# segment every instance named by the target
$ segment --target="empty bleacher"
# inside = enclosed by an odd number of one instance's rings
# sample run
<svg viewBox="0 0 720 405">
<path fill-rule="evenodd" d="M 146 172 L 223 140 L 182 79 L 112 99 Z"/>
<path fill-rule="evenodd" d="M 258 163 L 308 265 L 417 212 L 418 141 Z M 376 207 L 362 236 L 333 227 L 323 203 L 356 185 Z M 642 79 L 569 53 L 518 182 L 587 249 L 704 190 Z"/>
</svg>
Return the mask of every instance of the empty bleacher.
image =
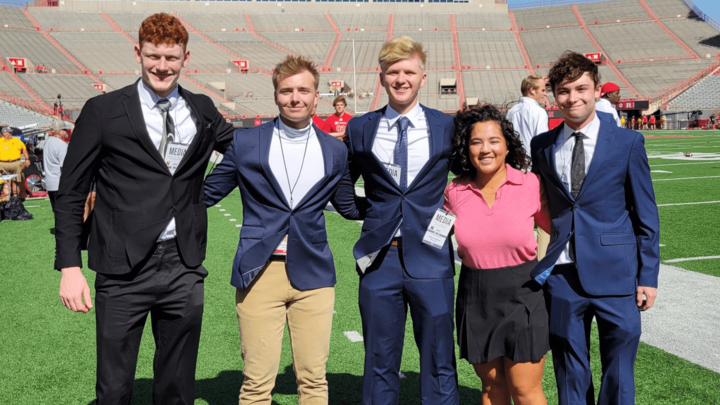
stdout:
<svg viewBox="0 0 720 405">
<path fill-rule="evenodd" d="M 136 39 L 142 21 L 154 13 L 148 12 L 119 12 L 107 11 L 106 14 L 124 31 L 131 34 Z"/>
<path fill-rule="evenodd" d="M 631 21 L 650 20 L 651 18 L 637 0 L 619 0 L 611 2 L 585 3 L 576 6 L 588 26 L 593 25 L 596 21 L 601 23 L 604 22 Z"/>
<path fill-rule="evenodd" d="M 33 124 L 37 124 L 44 127 L 52 125 L 53 119 L 23 108 L 0 100 L 0 117 L 2 117 L 2 122 L 15 127 L 19 127 Z"/>
<path fill-rule="evenodd" d="M 388 27 L 389 14 L 385 13 L 333 13 L 331 16 L 339 30 L 343 32 L 359 30 L 368 31 L 379 31 L 386 32 Z"/>
<path fill-rule="evenodd" d="M 18 28 L 35 29 L 32 23 L 22 11 L 20 7 L 13 7 L 4 5 L 0 5 L 0 27 L 3 28 L 11 27 Z"/>
<path fill-rule="evenodd" d="M 420 30 L 427 31 L 441 30 L 448 31 L 450 30 L 450 14 L 408 13 L 396 13 L 394 23 L 394 31 L 416 31 Z"/>
<path fill-rule="evenodd" d="M 640 22 L 617 24 L 597 25 L 589 26 L 590 31 L 603 48 L 613 60 L 631 60 L 647 58 L 680 57 L 690 57 L 687 52 L 668 35 L 653 21 Z"/>
<path fill-rule="evenodd" d="M 31 8 L 29 13 L 34 17 L 41 27 L 47 31 L 79 31 L 82 29 L 88 31 L 114 31 L 113 27 L 97 12 L 59 12 L 56 10 L 49 10 L 45 9 Z"/>
<path fill-rule="evenodd" d="M 566 26 L 579 26 L 579 23 L 575 15 L 569 6 L 554 6 L 552 7 L 522 9 L 513 11 L 518 27 L 526 29 L 531 28 Z"/>
<path fill-rule="evenodd" d="M 489 30 L 508 30 L 512 28 L 512 25 L 508 13 L 471 13 L 461 13 L 455 14 L 457 30 L 461 31 L 466 30 L 480 30 L 484 29 Z"/>
<path fill-rule="evenodd" d="M 221 31 L 224 29 L 227 31 L 241 30 L 249 28 L 248 27 L 243 14 L 230 12 L 223 13 L 211 12 L 200 13 L 194 12 L 190 12 L 186 13 L 179 13 L 180 16 L 197 30 L 202 32 L 209 31 Z M 137 27 L 141 24 L 138 22 Z"/>
<path fill-rule="evenodd" d="M 349 87 L 354 89 L 356 93 L 365 93 L 369 95 L 357 99 L 357 111 L 368 111 L 372 101 L 372 97 L 368 93 L 374 92 L 375 86 L 379 76 L 377 73 L 361 73 L 357 74 L 357 87 L 354 86 L 352 73 L 343 73 L 334 72 L 330 73 L 321 73 L 320 78 L 319 87 L 320 93 L 328 93 L 330 86 L 330 81 L 343 80 Z M 348 98 L 348 110 L 354 111 L 354 102 L 352 98 Z M 331 102 L 333 97 L 328 95 L 327 100 Z M 320 113 L 324 112 L 325 108 L 319 107 Z"/>
<path fill-rule="evenodd" d="M 118 90 L 122 88 L 132 84 L 139 79 L 140 79 L 140 75 L 103 75 L 99 77 L 109 88 L 111 90 Z"/>
<path fill-rule="evenodd" d="M 211 44 L 197 34 L 193 33 L 189 33 L 189 39 L 187 48 L 190 52 L 190 63 L 186 69 L 195 70 L 211 70 L 220 71 L 234 67 L 230 61 L 234 58 L 230 54 Z"/>
<path fill-rule="evenodd" d="M 30 96 L 8 73 L 0 71 L 0 93 L 10 96 L 14 97 L 18 97 L 23 99 L 30 100 L 31 98 Z"/>
<path fill-rule="evenodd" d="M 596 49 L 590 40 L 580 27 L 569 27 L 546 30 L 538 30 L 522 31 L 520 34 L 526 49 L 534 66 L 552 63 L 561 55 L 566 51 L 569 50 L 585 54 L 586 53 L 596 52 Z"/>
<path fill-rule="evenodd" d="M 224 94 L 226 99 L 235 102 L 237 106 L 254 115 L 271 113 L 278 110 L 274 103 L 274 90 L 271 79 L 265 75 L 255 74 L 242 75 L 236 74 L 224 75 L 193 75 L 193 79 L 203 83 L 207 88 L 214 89 L 210 83 L 217 82 L 225 82 L 225 88 Z M 221 94 L 221 90 L 216 90 L 216 93 Z"/>
<path fill-rule="evenodd" d="M 273 42 L 278 44 L 296 54 L 305 56 L 317 64 L 322 65 L 330 50 L 335 39 L 335 33 L 325 32 L 263 32 L 261 35 Z"/>
<path fill-rule="evenodd" d="M 704 60 L 698 61 L 690 60 L 684 61 L 629 64 L 620 64 L 618 67 L 622 73 L 642 95 L 647 96 L 657 91 L 693 76 L 709 65 L 709 61 Z"/>
<path fill-rule="evenodd" d="M 248 32 L 209 32 L 205 34 L 210 38 L 245 58 L 249 61 L 250 69 L 262 67 L 266 69 L 271 69 L 280 62 L 287 56 L 284 52 L 270 46 Z"/>
<path fill-rule="evenodd" d="M 480 101 L 490 102 L 499 105 L 510 102 L 515 102 L 521 97 L 520 88 L 521 82 L 529 73 L 525 70 L 487 70 L 483 71 L 463 71 L 463 82 L 465 89 L 465 94 L 466 98 L 473 97 L 478 97 Z"/>
<path fill-rule="evenodd" d="M 669 104 L 669 108 L 677 110 L 716 109 L 720 104 L 720 75 L 711 75 L 704 80 L 691 87 L 675 98 Z"/>
<path fill-rule="evenodd" d="M 601 83 L 611 82 L 619 85 L 621 98 L 636 98 L 640 96 L 639 94 L 632 93 L 625 85 L 610 68 L 606 65 L 598 65 L 599 72 L 601 76 Z"/>
<path fill-rule="evenodd" d="M 37 95 L 41 97 L 45 102 L 51 105 L 56 98 L 58 94 L 61 94 L 65 108 L 79 108 L 83 106 L 86 100 L 101 93 L 93 87 L 94 81 L 87 76 L 83 75 L 30 74 L 21 75 L 21 77 Z"/>
<path fill-rule="evenodd" d="M 86 67 L 93 72 L 104 71 L 115 71 L 122 70 L 133 71 L 140 68 L 134 56 L 133 44 L 121 34 L 116 32 L 55 32 L 50 34 L 68 51 Z"/>
<path fill-rule="evenodd" d="M 645 0 L 645 2 L 658 18 L 677 18 L 677 16 L 686 17 L 690 14 L 691 10 L 682 0 Z"/>
<path fill-rule="evenodd" d="M 310 14 L 297 14 L 263 13 L 261 14 L 251 14 L 249 15 L 255 31 L 259 33 L 266 32 L 279 32 L 310 31 L 323 31 L 334 32 L 331 25 L 323 14 L 316 13 Z"/>
<path fill-rule="evenodd" d="M 33 65 L 43 65 L 48 69 L 54 69 L 72 71 L 78 71 L 77 66 L 71 61 L 39 32 L 32 31 L 5 29 L 0 29 L 0 56 L 5 57 L 11 57 L 28 58 Z"/>
<path fill-rule="evenodd" d="M 499 67 L 523 67 L 525 64 L 514 34 L 509 31 L 505 32 L 491 31 L 467 32 L 462 31 L 458 33 L 458 39 L 460 51 L 461 65 L 466 66 L 471 66 L 475 69 L 485 69 L 487 65 L 492 68 Z"/>
<path fill-rule="evenodd" d="M 686 44 L 698 54 L 702 57 L 706 57 L 706 54 L 711 54 L 714 58 L 720 51 L 718 48 L 701 44 L 702 40 L 718 35 L 718 32 L 704 21 L 697 19 L 675 18 L 677 19 L 666 20 L 662 23 Z"/>
<path fill-rule="evenodd" d="M 352 40 L 355 39 L 355 58 L 357 68 L 372 69 L 379 66 L 377 61 L 379 53 L 385 41 L 386 33 L 378 32 L 355 32 L 344 32 L 330 67 L 334 67 L 352 68 L 353 64 L 353 45 Z"/>
<path fill-rule="evenodd" d="M 428 55 L 427 66 L 430 68 L 436 68 L 451 69 L 455 64 L 453 53 L 452 42 L 452 33 L 448 31 L 402 31 L 394 30 L 394 39 L 403 36 L 409 36 L 414 40 L 420 42 L 423 46 Z"/>
</svg>

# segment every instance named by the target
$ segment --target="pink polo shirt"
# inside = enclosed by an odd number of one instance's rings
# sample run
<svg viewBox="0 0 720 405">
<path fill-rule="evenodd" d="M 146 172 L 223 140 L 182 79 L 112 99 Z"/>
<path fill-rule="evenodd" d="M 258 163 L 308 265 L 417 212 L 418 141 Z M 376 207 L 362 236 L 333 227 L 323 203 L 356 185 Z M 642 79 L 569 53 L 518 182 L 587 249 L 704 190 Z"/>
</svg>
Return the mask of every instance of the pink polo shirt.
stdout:
<svg viewBox="0 0 720 405">
<path fill-rule="evenodd" d="M 531 172 L 525 173 L 506 164 L 507 178 L 499 187 L 492 208 L 489 208 L 476 183 L 469 178 L 452 180 L 445 190 L 445 209 L 458 216 L 453 227 L 458 245 L 458 254 L 465 266 L 477 269 L 490 269 L 515 266 L 536 258 L 537 245 L 533 230 L 535 224 L 549 232 L 551 223 L 545 195 L 537 176 Z"/>
</svg>

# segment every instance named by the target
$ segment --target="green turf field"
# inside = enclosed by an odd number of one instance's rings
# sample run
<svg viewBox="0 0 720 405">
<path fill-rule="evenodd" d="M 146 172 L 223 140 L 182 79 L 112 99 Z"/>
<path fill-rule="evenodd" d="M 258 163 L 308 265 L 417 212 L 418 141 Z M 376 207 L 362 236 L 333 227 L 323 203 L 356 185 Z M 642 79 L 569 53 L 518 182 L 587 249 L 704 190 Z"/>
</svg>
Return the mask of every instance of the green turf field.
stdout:
<svg viewBox="0 0 720 405">
<path fill-rule="evenodd" d="M 0 404 L 90 404 L 94 397 L 95 353 L 94 313 L 75 314 L 62 307 L 58 298 L 59 274 L 52 270 L 54 244 L 52 215 L 48 200 L 32 200 L 25 204 L 36 218 L 30 222 L 0 222 L 0 244 L 5 250 L 0 273 L 4 283 L 0 297 L 0 348 Z M 693 135 L 699 138 L 647 139 L 648 150 L 665 158 L 650 158 L 651 169 L 673 172 L 652 174 L 654 180 L 686 179 L 654 182 L 661 221 L 661 260 L 720 255 L 718 216 L 720 210 L 720 178 L 697 178 L 720 175 L 720 161 L 678 160 L 672 157 L 693 148 L 706 150 L 708 145 L 720 145 L 720 131 L 655 131 L 648 135 Z M 217 207 L 209 209 L 208 249 L 205 310 L 197 373 L 196 404 L 235 404 L 242 378 L 237 321 L 234 310 L 234 290 L 229 284 L 230 270 L 242 219 L 239 197 L 236 190 Z M 329 212 L 326 216 L 330 245 L 335 257 L 338 278 L 330 357 L 327 367 L 331 404 L 359 404 L 363 354 L 363 343 L 351 343 L 342 332 L 362 330 L 357 303 L 358 278 L 355 272 L 351 249 L 360 232 L 360 225 Z M 720 404 L 720 375 L 648 345 L 641 343 L 636 366 L 637 404 Z M 419 360 L 408 322 L 402 368 L 406 378 L 401 380 L 401 404 L 418 404 Z M 150 404 L 153 343 L 148 322 L 139 358 L 133 404 Z M 274 399 L 275 404 L 298 404 L 288 340 L 286 335 Z M 461 404 L 479 403 L 480 381 L 466 362 L 458 361 Z M 674 263 L 677 267 L 719 276 L 720 258 Z M 558 402 L 549 355 L 543 385 L 550 404 Z M 596 339 L 592 339 L 595 386 L 599 386 L 600 367 Z M 91 286 L 94 273 L 84 269 Z M 690 205 L 663 205 L 709 202 L 717 203 Z"/>
</svg>

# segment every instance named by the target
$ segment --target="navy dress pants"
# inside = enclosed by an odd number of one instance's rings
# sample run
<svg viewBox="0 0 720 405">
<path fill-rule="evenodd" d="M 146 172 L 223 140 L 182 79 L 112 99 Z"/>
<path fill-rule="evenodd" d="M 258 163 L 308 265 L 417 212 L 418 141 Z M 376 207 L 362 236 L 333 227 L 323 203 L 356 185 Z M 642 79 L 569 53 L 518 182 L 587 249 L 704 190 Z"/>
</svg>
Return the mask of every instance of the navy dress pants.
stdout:
<svg viewBox="0 0 720 405">
<path fill-rule="evenodd" d="M 591 296 L 585 293 L 578 279 L 578 271 L 573 264 L 556 266 L 545 283 L 545 293 L 550 325 L 550 344 L 552 351 L 560 405 L 596 404 L 590 366 L 590 333 L 593 316 L 596 320 L 599 334 L 599 345 L 602 367 L 601 385 L 598 400 L 598 405 L 630 405 L 635 404 L 634 365 L 641 335 L 641 325 L 640 312 L 636 305 L 635 295 L 623 296 Z"/>
<path fill-rule="evenodd" d="M 399 399 L 399 376 L 408 306 L 411 313 L 414 335 L 420 354 L 420 398 L 423 405 L 454 405 L 459 404 L 453 331 L 454 278 L 432 279 L 413 279 L 406 273 L 398 247 L 388 246 L 380 252 L 373 263 L 360 278 L 359 295 L 359 305 L 362 319 L 365 353 L 362 400 L 362 405 L 376 405 L 397 404 Z"/>
</svg>

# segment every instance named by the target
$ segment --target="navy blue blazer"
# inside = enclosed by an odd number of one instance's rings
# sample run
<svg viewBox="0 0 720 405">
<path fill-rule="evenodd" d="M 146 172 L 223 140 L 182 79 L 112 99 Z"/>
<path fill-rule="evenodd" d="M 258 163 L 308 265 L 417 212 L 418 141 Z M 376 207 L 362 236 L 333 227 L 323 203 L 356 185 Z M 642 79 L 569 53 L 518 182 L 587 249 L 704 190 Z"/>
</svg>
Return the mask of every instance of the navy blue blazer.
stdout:
<svg viewBox="0 0 720 405">
<path fill-rule="evenodd" d="M 657 287 L 659 268 L 659 219 L 643 137 L 640 133 L 617 127 L 611 115 L 598 112 L 601 124 L 593 157 L 577 199 L 573 198 L 558 176 L 555 167 L 555 145 L 564 125 L 532 138 L 532 171 L 540 175 L 547 194 L 552 221 L 551 239 L 547 254 L 533 270 L 531 276 L 542 283 L 573 234 L 575 235 L 575 249 L 579 280 L 586 293 L 597 296 L 634 294 L 638 286 Z"/>
<path fill-rule="evenodd" d="M 312 187 L 292 211 L 269 165 L 269 153 L 276 120 L 248 130 L 236 130 L 231 144 L 222 161 L 205 180 L 205 203 L 209 208 L 229 194 L 237 185 L 240 189 L 243 211 L 243 220 L 238 248 L 233 263 L 231 284 L 240 289 L 246 289 L 266 264 L 284 236 L 288 235 L 287 271 L 290 282 L 296 289 L 305 290 L 333 286 L 336 282 L 334 262 L 328 243 L 323 210 L 335 193 L 342 175 L 347 172 L 347 149 L 345 145 L 314 126 L 323 154 L 325 173 L 324 178 Z"/>
<path fill-rule="evenodd" d="M 448 241 L 441 250 L 422 243 L 423 236 L 437 209 L 442 208 L 444 200 L 444 190 L 447 185 L 452 147 L 451 143 L 454 126 L 452 117 L 439 111 L 421 106 L 427 118 L 430 136 L 429 159 L 404 193 L 384 166 L 376 157 L 372 150 L 381 118 L 385 112 L 385 107 L 351 120 L 348 124 L 347 133 L 350 164 L 349 169 L 350 176 L 345 176 L 336 195 L 337 205 L 342 209 L 355 206 L 351 211 L 337 210 L 347 219 L 364 220 L 360 238 L 352 251 L 356 260 L 378 251 L 388 245 L 402 221 L 402 253 L 406 271 L 412 278 L 445 278 L 454 276 L 454 270 L 452 244 Z M 353 185 L 360 176 L 364 179 L 366 198 L 356 198 Z"/>
</svg>

